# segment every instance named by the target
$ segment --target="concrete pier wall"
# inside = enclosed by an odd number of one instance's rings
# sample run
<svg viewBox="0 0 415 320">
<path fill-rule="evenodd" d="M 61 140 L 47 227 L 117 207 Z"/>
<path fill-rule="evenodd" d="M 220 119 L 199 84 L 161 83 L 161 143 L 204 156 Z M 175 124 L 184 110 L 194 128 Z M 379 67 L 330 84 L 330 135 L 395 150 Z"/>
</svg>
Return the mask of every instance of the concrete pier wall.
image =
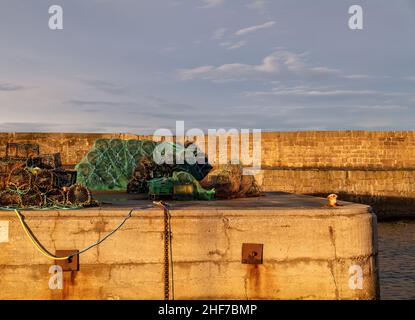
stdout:
<svg viewBox="0 0 415 320">
<path fill-rule="evenodd" d="M 280 194 L 258 199 L 189 203 L 173 206 L 172 215 L 174 276 L 175 299 L 377 299 L 378 291 L 376 217 L 367 206 L 347 203 L 343 207 L 329 208 L 324 206 L 325 200 L 313 197 Z M 0 212 L 0 224 L 8 225 L 7 240 L 0 241 L 0 299 L 163 299 L 164 232 L 163 211 L 153 208 L 146 208 L 150 204 L 143 202 L 133 216 L 120 231 L 100 245 L 80 256 L 80 271 L 64 273 L 64 286 L 62 290 L 51 290 L 48 285 L 51 275 L 48 269 L 55 263 L 41 255 L 27 239 L 13 212 Z M 69 249 L 81 249 L 96 241 L 117 226 L 129 211 L 129 207 L 106 207 L 102 208 L 68 211 L 23 212 L 28 224 L 41 243 L 51 251 Z M 251 265 L 241 263 L 242 243 L 260 243 L 264 245 L 263 264 Z M 353 287 L 357 276 L 356 265 L 362 272 L 362 287 Z"/>
</svg>

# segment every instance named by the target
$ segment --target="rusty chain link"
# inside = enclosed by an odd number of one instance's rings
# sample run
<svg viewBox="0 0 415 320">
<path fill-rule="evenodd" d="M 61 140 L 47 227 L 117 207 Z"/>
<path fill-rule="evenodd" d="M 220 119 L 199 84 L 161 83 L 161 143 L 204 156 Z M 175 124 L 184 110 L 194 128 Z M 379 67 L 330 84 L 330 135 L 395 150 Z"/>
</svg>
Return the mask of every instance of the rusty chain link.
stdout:
<svg viewBox="0 0 415 320">
<path fill-rule="evenodd" d="M 169 230 L 169 215 L 168 211 L 165 207 L 164 210 L 164 261 L 164 296 L 165 300 L 169 300 L 169 287 L 170 283 L 169 274 L 169 237 L 170 239 Z"/>
<path fill-rule="evenodd" d="M 163 209 L 164 213 L 164 299 L 169 301 L 170 297 L 170 267 L 171 269 L 172 295 L 172 298 L 174 301 L 173 263 L 172 258 L 172 238 L 170 214 L 167 204 L 166 204 L 161 201 L 154 201 L 153 203 L 157 206 Z"/>
</svg>

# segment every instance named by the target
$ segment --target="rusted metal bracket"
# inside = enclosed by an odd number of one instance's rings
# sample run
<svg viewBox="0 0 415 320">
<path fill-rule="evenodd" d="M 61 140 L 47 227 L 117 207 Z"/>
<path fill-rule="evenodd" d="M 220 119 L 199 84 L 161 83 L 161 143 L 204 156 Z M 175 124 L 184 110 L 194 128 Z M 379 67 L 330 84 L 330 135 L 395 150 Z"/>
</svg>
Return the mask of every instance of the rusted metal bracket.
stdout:
<svg viewBox="0 0 415 320">
<path fill-rule="evenodd" d="M 61 267 L 64 272 L 74 271 L 78 271 L 80 270 L 79 259 L 79 255 L 76 255 L 66 260 L 55 260 L 55 264 Z M 57 257 L 63 257 L 71 255 L 80 251 L 78 250 L 56 250 L 55 255 Z"/>
<path fill-rule="evenodd" d="M 263 262 L 263 244 L 246 243 L 242 243 L 242 263 L 245 264 L 262 264 Z"/>
</svg>

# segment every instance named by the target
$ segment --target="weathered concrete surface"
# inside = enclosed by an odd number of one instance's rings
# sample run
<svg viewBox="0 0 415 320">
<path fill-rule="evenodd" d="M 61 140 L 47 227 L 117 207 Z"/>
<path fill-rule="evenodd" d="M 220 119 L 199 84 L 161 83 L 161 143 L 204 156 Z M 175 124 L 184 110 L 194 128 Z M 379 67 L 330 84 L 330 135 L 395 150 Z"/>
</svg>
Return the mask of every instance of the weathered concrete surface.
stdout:
<svg viewBox="0 0 415 320">
<path fill-rule="evenodd" d="M 378 297 L 378 283 L 376 217 L 367 206 L 349 203 L 335 209 L 324 206 L 325 199 L 285 194 L 274 194 L 259 198 L 207 202 L 175 203 L 171 211 L 172 221 L 175 299 L 374 299 Z M 27 222 L 42 244 L 52 252 L 58 249 L 81 249 L 96 241 L 117 226 L 132 206 L 137 208 L 133 216 L 120 231 L 99 246 L 80 256 L 80 272 L 65 273 L 64 290 L 51 290 L 48 286 L 50 276 L 49 269 L 53 262 L 39 254 L 27 239 L 13 212 L 0 212 L 0 221 L 9 221 L 9 241 L 0 243 L 0 299 L 163 299 L 163 235 L 164 227 L 162 210 L 152 207 L 148 201 L 134 200 L 130 197 L 106 195 L 105 200 L 113 202 L 113 206 L 80 210 L 58 211 L 24 212 Z M 241 243 L 264 243 L 264 263 L 260 265 L 241 264 Z M 353 265 L 359 265 L 363 271 L 363 289 L 351 289 L 349 268 Z"/>
</svg>

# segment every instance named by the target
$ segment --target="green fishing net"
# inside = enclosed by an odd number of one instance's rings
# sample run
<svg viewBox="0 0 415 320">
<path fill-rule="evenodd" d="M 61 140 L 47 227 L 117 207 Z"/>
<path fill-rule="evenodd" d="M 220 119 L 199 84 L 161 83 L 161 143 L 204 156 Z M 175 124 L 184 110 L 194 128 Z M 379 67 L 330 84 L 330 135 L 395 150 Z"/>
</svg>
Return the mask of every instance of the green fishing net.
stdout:
<svg viewBox="0 0 415 320">
<path fill-rule="evenodd" d="M 92 148 L 80 162 L 76 167 L 77 173 L 77 183 L 87 186 L 90 190 L 105 190 L 126 191 L 129 183 L 135 179 L 134 174 L 141 159 L 150 159 L 151 166 L 143 169 L 151 171 L 141 177 L 146 179 L 150 188 L 149 192 L 155 194 L 159 193 L 172 194 L 172 188 L 173 184 L 193 184 L 195 198 L 202 200 L 213 200 L 215 192 L 214 189 L 210 190 L 206 190 L 201 187 L 198 181 L 204 177 L 210 171 L 211 167 L 205 155 L 205 163 L 201 164 L 196 163 L 192 164 L 186 163 L 169 165 L 165 164 L 157 165 L 153 160 L 153 152 L 157 145 L 155 141 L 145 140 L 97 139 Z M 186 148 L 179 144 L 171 143 L 167 143 L 174 159 L 184 156 Z"/>
<path fill-rule="evenodd" d="M 97 139 L 93 147 L 80 162 L 76 167 L 78 173 L 77 182 L 82 184 L 93 190 L 115 190 L 117 191 L 126 190 L 128 182 L 131 178 L 139 160 L 144 156 L 151 156 L 157 143 L 149 140 L 136 140 L 108 139 Z"/>
<path fill-rule="evenodd" d="M 180 162 L 178 165 L 177 163 L 172 171 L 185 171 L 191 174 L 195 179 L 199 181 L 203 179 L 209 172 L 212 168 L 205 154 L 201 153 L 198 153 L 199 150 L 195 148 L 189 152 L 187 148 L 180 144 L 175 143 L 171 142 L 162 142 L 166 146 L 170 146 L 171 155 L 174 163 Z M 195 163 L 188 163 L 186 160 L 186 152 L 193 154 Z M 203 161 L 198 164 L 199 159 Z M 181 162 L 178 161 L 181 159 Z"/>
</svg>

